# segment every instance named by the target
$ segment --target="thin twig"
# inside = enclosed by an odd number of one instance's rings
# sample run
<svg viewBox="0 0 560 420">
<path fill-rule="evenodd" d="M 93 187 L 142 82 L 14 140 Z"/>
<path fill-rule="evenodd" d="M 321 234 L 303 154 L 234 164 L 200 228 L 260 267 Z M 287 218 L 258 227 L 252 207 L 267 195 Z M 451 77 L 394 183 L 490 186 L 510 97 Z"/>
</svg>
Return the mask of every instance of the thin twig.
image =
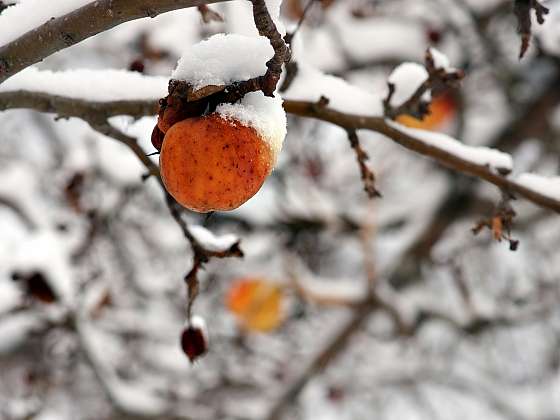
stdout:
<svg viewBox="0 0 560 420">
<path fill-rule="evenodd" d="M 361 178 L 364 185 L 364 190 L 367 194 L 369 198 L 381 197 L 381 193 L 377 189 L 375 183 L 376 178 L 374 172 L 368 167 L 366 162 L 369 158 L 369 156 L 361 146 L 359 140 L 358 136 L 355 130 L 348 130 L 348 138 L 352 149 L 354 150 L 359 167 L 360 168 Z"/>
<path fill-rule="evenodd" d="M 240 247 L 240 242 L 238 241 L 233 244 L 227 249 L 218 251 L 208 249 L 202 245 L 190 231 L 187 224 L 182 217 L 182 213 L 183 209 L 170 194 L 166 193 L 166 202 L 172 216 L 180 227 L 184 236 L 190 244 L 193 254 L 193 260 L 191 268 L 184 278 L 187 286 L 187 319 L 190 320 L 192 315 L 192 307 L 198 294 L 199 288 L 198 272 L 213 258 L 243 257 L 243 253 Z"/>
</svg>

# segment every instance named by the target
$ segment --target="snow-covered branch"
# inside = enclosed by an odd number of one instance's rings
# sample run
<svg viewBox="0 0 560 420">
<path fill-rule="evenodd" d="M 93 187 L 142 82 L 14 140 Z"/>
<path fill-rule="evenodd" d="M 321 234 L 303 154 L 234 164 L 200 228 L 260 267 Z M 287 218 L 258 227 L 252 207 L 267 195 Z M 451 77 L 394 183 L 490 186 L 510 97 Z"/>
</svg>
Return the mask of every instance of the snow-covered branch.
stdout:
<svg viewBox="0 0 560 420">
<path fill-rule="evenodd" d="M 223 0 L 96 0 L 88 3 L 74 10 L 67 11 L 69 2 L 64 2 L 61 8 L 60 2 L 48 2 L 53 4 L 43 9 L 43 13 L 19 8 L 19 6 L 7 10 L 0 21 L 0 26 L 4 27 L 4 21 L 10 20 L 17 23 L 18 29 L 23 28 L 20 34 L 16 32 L 6 39 L 0 38 L 0 67 L 0 83 L 27 67 L 40 61 L 54 53 L 128 21 L 149 17 L 153 18 L 159 15 L 173 10 L 215 3 Z M 76 0 L 74 8 L 85 3 Z"/>
<path fill-rule="evenodd" d="M 284 105 L 287 112 L 296 115 L 318 119 L 332 123 L 346 129 L 367 129 L 383 134 L 403 147 L 433 159 L 439 163 L 456 171 L 482 179 L 512 193 L 517 194 L 538 205 L 560 213 L 560 202 L 552 196 L 528 187 L 503 175 L 511 169 L 507 167 L 507 156 L 495 150 L 484 148 L 468 147 L 445 135 L 430 133 L 422 130 L 410 129 L 380 117 L 368 117 L 340 112 L 326 107 L 318 107 L 316 103 L 301 101 L 285 101 Z"/>
<path fill-rule="evenodd" d="M 506 176 L 511 169 L 511 162 L 508 155 L 492 149 L 467 146 L 446 135 L 408 128 L 381 117 L 365 116 L 341 112 L 312 102 L 291 100 L 284 100 L 284 108 L 289 114 L 322 120 L 339 126 L 347 130 L 371 130 L 382 134 L 404 147 L 415 152 L 428 157 L 451 169 L 486 181 L 513 194 L 517 194 L 539 206 L 560 213 L 560 202 L 554 194 L 548 194 L 541 188 L 534 188 L 528 184 L 511 179 Z M 154 100 L 91 102 L 85 100 L 49 95 L 42 92 L 0 92 L 0 109 L 28 108 L 43 112 L 52 112 L 64 117 L 75 117 L 87 119 L 127 114 L 136 117 L 155 114 L 157 105 Z"/>
</svg>

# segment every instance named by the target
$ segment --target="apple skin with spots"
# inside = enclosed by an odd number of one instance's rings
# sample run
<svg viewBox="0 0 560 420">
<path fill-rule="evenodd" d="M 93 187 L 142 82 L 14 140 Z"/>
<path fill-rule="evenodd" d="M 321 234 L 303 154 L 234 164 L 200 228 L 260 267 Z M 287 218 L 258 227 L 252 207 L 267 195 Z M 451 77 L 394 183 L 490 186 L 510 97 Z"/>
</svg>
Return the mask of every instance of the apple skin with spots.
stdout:
<svg viewBox="0 0 560 420">
<path fill-rule="evenodd" d="M 201 213 L 232 210 L 240 206 L 257 193 L 274 166 L 274 155 L 268 143 L 262 139 L 254 128 L 245 126 L 231 119 L 226 119 L 215 112 L 205 116 L 185 119 L 173 125 L 166 131 L 160 155 L 161 176 L 167 191 L 183 206 L 191 210 Z"/>
</svg>

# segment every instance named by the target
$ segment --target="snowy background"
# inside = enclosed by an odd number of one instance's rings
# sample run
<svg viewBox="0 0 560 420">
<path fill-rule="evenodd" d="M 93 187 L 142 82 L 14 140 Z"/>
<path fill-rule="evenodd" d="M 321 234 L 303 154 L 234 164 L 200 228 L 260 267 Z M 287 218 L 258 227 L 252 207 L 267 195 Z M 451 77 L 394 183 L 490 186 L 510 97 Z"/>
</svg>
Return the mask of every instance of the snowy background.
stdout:
<svg viewBox="0 0 560 420">
<path fill-rule="evenodd" d="M 167 94 L 167 82 L 173 73 L 207 85 L 258 76 L 273 51 L 257 37 L 249 2 L 238 0 L 211 6 L 225 21 L 204 23 L 195 7 L 125 23 L 51 56 L 0 84 L 0 267 L 0 419 L 75 420 L 92 419 L 273 419 L 273 408 L 280 401 L 284 418 L 308 420 L 411 419 L 560 419 L 560 216 L 521 199 L 512 202 L 517 214 L 512 235 L 521 242 L 516 253 L 485 230 L 474 236 L 470 230 L 479 220 L 490 218 L 501 193 L 496 187 L 453 172 L 369 130 L 357 131 L 383 197 L 372 201 L 365 195 L 356 159 L 345 130 L 325 122 L 288 115 L 287 134 L 276 168 L 257 195 L 234 212 L 186 216 L 195 233 L 207 246 L 223 246 L 240 238 L 245 257 L 211 261 L 201 274 L 201 292 L 194 311 L 207 321 L 210 352 L 191 366 L 178 342 L 185 319 L 184 275 L 190 267 L 190 248 L 168 210 L 160 187 L 128 147 L 92 129 L 84 120 L 10 107 L 2 95 L 24 90 L 90 101 L 137 100 L 154 101 Z M 560 198 L 560 1 L 544 2 L 551 10 L 544 25 L 534 24 L 535 36 L 525 59 L 518 61 L 519 42 L 510 0 L 324 0 L 314 2 L 291 46 L 300 71 L 288 90 L 277 97 L 315 102 L 325 95 L 333 109 L 362 116 L 382 116 L 388 80 L 397 84 L 394 107 L 406 99 L 425 78 L 423 67 L 411 64 L 392 72 L 404 62 L 423 64 L 426 48 L 434 47 L 467 73 L 450 116 L 431 133 L 400 127 L 403 132 L 493 170 L 509 169 L 513 179 L 550 197 Z M 245 277 L 261 278 L 282 288 L 282 325 L 266 333 L 243 330 L 224 302 L 234 280 Z M 6 7 L 0 14 L 0 46 L 47 21 L 91 2 L 84 0 L 1 0 Z M 115 116 L 109 122 L 137 140 L 146 153 L 155 151 L 149 141 L 156 117 Z M 254 41 L 203 52 L 198 42 L 220 33 L 245 35 Z M 307 1 L 283 0 L 280 20 L 289 32 L 293 30 Z M 370 286 L 390 305 L 360 317 L 360 305 Z M 333 338 L 344 345 L 334 358 L 330 357 Z M 405 331 L 394 324 L 397 319 L 413 327 Z M 340 330 L 351 330 L 349 338 L 340 339 Z M 220 72 L 225 62 L 233 73 Z M 272 13 L 279 2 L 270 0 Z"/>
</svg>

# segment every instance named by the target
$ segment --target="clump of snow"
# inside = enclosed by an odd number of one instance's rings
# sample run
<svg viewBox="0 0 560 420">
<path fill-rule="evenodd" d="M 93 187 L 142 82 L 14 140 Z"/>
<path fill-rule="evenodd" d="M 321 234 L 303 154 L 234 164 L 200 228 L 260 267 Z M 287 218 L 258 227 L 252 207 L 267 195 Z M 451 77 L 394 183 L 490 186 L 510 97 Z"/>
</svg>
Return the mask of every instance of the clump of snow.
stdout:
<svg viewBox="0 0 560 420">
<path fill-rule="evenodd" d="M 477 165 L 486 166 L 497 172 L 511 172 L 513 165 L 513 161 L 511 156 L 498 150 L 485 147 L 476 147 L 466 145 L 447 135 L 440 133 L 406 127 L 393 121 L 387 120 L 387 124 L 400 131 L 428 145 L 441 150 Z"/>
<path fill-rule="evenodd" d="M 434 61 L 434 65 L 436 69 L 446 69 L 446 70 L 450 68 L 450 62 L 447 56 L 435 48 L 431 47 L 429 50 Z"/>
<path fill-rule="evenodd" d="M 205 339 L 208 340 L 208 332 L 206 323 L 203 317 L 202 317 L 198 315 L 192 315 L 190 321 L 190 323 L 187 321 L 186 327 L 192 327 L 192 328 L 200 330 Z"/>
<path fill-rule="evenodd" d="M 235 34 L 216 34 L 208 39 L 200 42 L 188 48 L 180 59 L 176 68 L 172 74 L 172 79 L 185 80 L 192 84 L 195 90 L 210 85 L 226 85 L 236 81 L 242 81 L 259 76 L 264 75 L 267 69 L 266 62 L 274 55 L 274 51 L 267 38 L 263 37 L 253 37 Z"/>
<path fill-rule="evenodd" d="M 282 105 L 282 100 L 279 96 L 273 97 L 267 97 L 261 92 L 253 92 L 244 96 L 238 103 L 232 104 L 222 104 L 217 108 L 216 112 L 224 118 L 234 120 L 246 126 L 254 128 L 263 140 L 267 142 L 273 153 L 275 162 L 281 150 L 283 142 L 287 132 L 287 124 L 286 115 Z"/>
<path fill-rule="evenodd" d="M 555 200 L 560 200 L 560 176 L 552 177 L 547 177 L 531 173 L 521 173 L 516 179 L 517 183 L 523 186 Z"/>
<path fill-rule="evenodd" d="M 32 30 L 45 23 L 50 19 L 62 16 L 93 1 L 91 0 L 58 0 L 54 1 L 36 0 L 20 0 L 17 4 L 4 10 L 0 16 L 0 46 L 2 46 L 18 38 L 25 33 Z"/>
<path fill-rule="evenodd" d="M 389 104 L 394 107 L 398 107 L 407 101 L 430 76 L 424 66 L 416 63 L 407 62 L 402 64 L 395 68 L 388 78 L 388 82 L 394 86 L 394 91 Z"/>
<path fill-rule="evenodd" d="M 381 116 L 383 113 L 382 100 L 380 96 L 368 92 L 350 84 L 344 80 L 335 76 L 327 75 L 302 62 L 298 62 L 298 75 L 283 96 L 286 99 L 303 101 L 316 102 L 323 96 L 329 100 L 329 108 L 346 113 L 367 116 Z"/>
<path fill-rule="evenodd" d="M 136 72 L 121 70 L 100 70 L 80 69 L 55 72 L 47 70 L 39 70 L 34 67 L 30 67 L 15 75 L 0 85 L 0 92 L 23 90 L 39 92 L 68 97 L 93 101 L 131 100 L 156 99 L 166 96 L 167 92 L 168 79 L 164 77 L 146 76 Z"/>
<path fill-rule="evenodd" d="M 232 247 L 239 240 L 236 236 L 232 234 L 228 234 L 220 236 L 216 235 L 209 230 L 201 226 L 194 225 L 190 225 L 188 228 L 190 232 L 201 245 L 208 249 L 212 251 L 224 251 Z"/>
<path fill-rule="evenodd" d="M 179 61 L 177 67 L 172 74 L 172 78 L 186 81 L 192 84 L 195 90 L 212 85 L 222 86 L 264 75 L 267 71 L 266 62 L 273 56 L 274 52 L 267 38 L 263 37 L 253 37 L 235 34 L 218 34 L 189 48 Z M 223 118 L 235 120 L 246 126 L 253 127 L 258 133 L 269 145 L 276 160 L 281 149 L 283 141 L 286 135 L 286 118 L 281 99 L 277 97 L 273 98 L 266 97 L 260 92 L 254 92 L 246 95 L 237 104 L 222 104 L 216 110 Z"/>
</svg>

